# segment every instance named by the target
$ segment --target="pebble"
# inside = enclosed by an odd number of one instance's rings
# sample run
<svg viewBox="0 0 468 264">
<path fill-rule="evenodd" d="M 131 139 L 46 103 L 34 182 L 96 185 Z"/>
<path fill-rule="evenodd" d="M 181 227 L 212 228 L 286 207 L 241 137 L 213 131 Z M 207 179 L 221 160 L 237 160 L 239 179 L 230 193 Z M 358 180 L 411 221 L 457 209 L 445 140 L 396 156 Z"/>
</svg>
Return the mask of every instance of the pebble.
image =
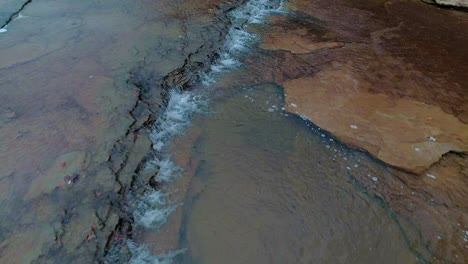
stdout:
<svg viewBox="0 0 468 264">
<path fill-rule="evenodd" d="M 379 181 L 378 180 L 378 178 L 376 177 L 372 177 L 372 180 L 375 182 Z"/>
</svg>

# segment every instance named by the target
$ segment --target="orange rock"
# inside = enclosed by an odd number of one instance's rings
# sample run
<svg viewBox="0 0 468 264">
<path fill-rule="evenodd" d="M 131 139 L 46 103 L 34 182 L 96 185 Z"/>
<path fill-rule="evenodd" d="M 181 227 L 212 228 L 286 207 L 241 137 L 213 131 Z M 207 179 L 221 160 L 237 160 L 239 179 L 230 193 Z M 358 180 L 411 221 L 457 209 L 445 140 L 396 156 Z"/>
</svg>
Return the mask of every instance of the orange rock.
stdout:
<svg viewBox="0 0 468 264">
<path fill-rule="evenodd" d="M 449 151 L 462 152 L 468 152 L 468 126 L 455 117 L 441 110 L 438 106 L 430 105 L 414 100 L 399 98 L 383 94 L 372 93 L 360 88 L 368 85 L 339 70 L 325 70 L 314 77 L 291 80 L 284 83 L 284 89 L 287 94 L 285 107 L 287 111 L 306 117 L 320 127 L 330 132 L 346 143 L 369 152 L 374 156 L 388 164 L 415 173 L 422 173 Z M 426 119 L 428 113 L 434 122 L 426 123 L 421 121 Z"/>
</svg>

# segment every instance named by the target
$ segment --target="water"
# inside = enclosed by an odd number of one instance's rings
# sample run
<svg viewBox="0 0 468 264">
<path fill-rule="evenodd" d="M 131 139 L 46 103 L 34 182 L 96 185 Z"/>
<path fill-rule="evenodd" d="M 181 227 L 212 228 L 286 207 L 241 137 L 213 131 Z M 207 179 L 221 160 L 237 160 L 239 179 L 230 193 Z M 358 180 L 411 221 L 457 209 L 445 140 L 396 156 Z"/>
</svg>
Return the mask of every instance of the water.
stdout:
<svg viewBox="0 0 468 264">
<path fill-rule="evenodd" d="M 201 138 L 195 148 L 194 155 L 202 162 L 192 182 L 191 199 L 185 202 L 186 218 L 186 246 L 189 250 L 185 263 L 416 263 L 417 259 L 410 250 L 397 222 L 377 202 L 358 190 L 350 176 L 347 164 L 334 160 L 336 150 L 345 153 L 346 148 L 314 131 L 299 118 L 285 115 L 283 111 L 267 111 L 274 106 L 283 105 L 282 90 L 276 86 L 266 84 L 258 86 L 228 89 L 221 91 L 214 97 L 211 115 L 199 115 L 193 125 L 202 128 Z"/>
<path fill-rule="evenodd" d="M 0 126 L 4 141 L 2 145 L 4 163 L 0 172 L 0 200 L 2 207 L 0 230 L 0 259 L 4 262 L 69 262 L 78 258 L 83 262 L 128 263 L 402 263 L 425 262 L 436 248 L 451 261 L 468 242 L 463 209 L 463 188 L 447 188 L 448 200 L 430 194 L 447 175 L 443 173 L 427 174 L 423 178 L 435 183 L 423 189 L 394 175 L 389 168 L 361 152 L 347 148 L 328 134 L 300 117 L 284 112 L 283 88 L 274 84 L 317 72 L 311 61 L 320 56 L 327 57 L 326 51 L 296 57 L 285 51 L 274 52 L 258 48 L 261 33 L 265 33 L 269 16 L 278 13 L 290 18 L 303 17 L 301 12 L 288 13 L 282 0 L 243 0 L 230 3 L 240 5 L 228 12 L 226 21 L 210 1 L 119 1 L 109 4 L 93 1 L 70 1 L 57 5 L 48 0 L 35 2 L 0 30 L 3 46 L 1 70 L 4 104 L 1 108 Z M 183 68 L 196 69 L 183 76 L 170 76 L 185 62 L 192 66 L 202 57 L 214 58 L 220 55 L 211 65 Z M 167 77 L 191 79 L 186 91 L 168 86 Z M 327 27 L 308 17 L 305 25 Z M 465 243 L 452 248 L 457 238 Z M 455 237 L 443 228 L 456 230 Z M 31 32 L 40 33 L 30 42 Z M 155 124 L 149 114 L 157 113 Z M 462 213 L 445 210 L 451 206 Z M 160 87 L 169 88 L 160 94 Z"/>
<path fill-rule="evenodd" d="M 153 158 L 146 162 L 146 170 L 158 170 L 155 178 L 160 183 L 165 183 L 169 185 L 182 174 L 182 170 L 172 159 L 172 153 L 166 149 L 175 137 L 182 135 L 190 124 L 194 114 L 200 113 L 207 102 L 214 83 L 225 73 L 242 65 L 239 60 L 244 56 L 249 46 L 258 38 L 246 29 L 249 25 L 263 23 L 263 19 L 274 12 L 279 12 L 282 8 L 283 2 L 278 0 L 251 0 L 228 14 L 231 25 L 226 36 L 225 42 L 218 58 L 207 71 L 195 72 L 191 74 L 199 77 L 202 90 L 194 91 L 182 91 L 176 88 L 169 88 L 168 103 L 161 112 L 151 131 L 150 137 L 154 148 Z M 160 227 L 167 221 L 169 217 L 177 208 L 177 198 L 170 200 L 169 187 L 163 186 L 163 190 L 155 190 L 148 187 L 143 195 L 134 195 L 130 197 L 130 205 L 129 209 L 132 213 L 134 219 L 135 227 L 144 229 L 135 232 L 144 232 L 149 229 L 158 232 Z M 146 263 L 148 250 L 130 250 L 132 254 L 131 261 L 137 263 Z M 165 254 L 174 257 L 178 255 L 171 252 Z M 144 243 L 136 247 L 146 248 Z M 131 241 L 132 245 L 138 242 Z M 152 258 L 159 259 L 158 255 Z"/>
<path fill-rule="evenodd" d="M 356 187 L 350 172 L 360 161 L 359 157 L 350 165 L 347 156 L 339 163 L 336 157 L 348 154 L 349 150 L 302 120 L 283 111 L 282 88 L 268 84 L 230 88 L 228 83 L 240 83 L 227 74 L 242 66 L 242 58 L 258 37 L 246 29 L 249 25 L 262 23 L 269 14 L 282 11 L 282 1 L 250 1 L 229 14 L 232 23 L 219 59 L 212 65 L 210 71 L 198 73 L 203 89 L 192 91 L 170 90 L 167 107 L 160 115 L 151 134 L 156 157 L 146 163 L 148 169 L 159 168 L 156 179 L 166 185 L 160 190 L 147 190 L 145 194 L 133 197 L 133 215 L 140 234 L 153 229 L 156 235 L 168 232 L 159 230 L 165 225 L 180 230 L 173 235 L 179 236 L 177 247 L 161 251 L 153 244 L 151 250 L 147 249 L 144 238 L 139 242 L 129 242 L 133 263 L 164 263 L 168 262 L 203 263 L 306 263 L 317 261 L 324 263 L 372 263 L 376 261 L 415 263 L 417 258 L 410 249 L 398 222 L 391 217 L 386 210 Z M 187 129 L 200 131 L 197 139 L 187 141 L 184 150 L 192 149 L 190 160 L 200 161 L 191 174 L 173 159 L 178 149 L 171 146 L 174 139 L 182 138 Z M 185 176 L 186 184 L 177 183 Z M 213 91 L 216 82 L 222 84 Z M 172 190 L 180 194 L 171 195 Z"/>
</svg>

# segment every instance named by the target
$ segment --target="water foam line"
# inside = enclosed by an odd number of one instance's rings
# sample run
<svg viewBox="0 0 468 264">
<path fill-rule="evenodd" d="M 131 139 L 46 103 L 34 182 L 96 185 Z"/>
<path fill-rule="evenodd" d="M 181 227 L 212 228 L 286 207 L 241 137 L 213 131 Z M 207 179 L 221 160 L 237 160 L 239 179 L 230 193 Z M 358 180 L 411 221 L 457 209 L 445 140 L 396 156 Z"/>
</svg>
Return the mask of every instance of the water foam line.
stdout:
<svg viewBox="0 0 468 264">
<path fill-rule="evenodd" d="M 183 134 L 190 124 L 194 114 L 201 112 L 203 107 L 207 105 L 208 97 L 206 93 L 198 93 L 191 91 L 184 91 L 177 89 L 170 89 L 167 104 L 150 132 L 150 138 L 153 144 L 154 154 L 155 159 L 147 161 L 146 168 L 158 167 L 159 171 L 156 175 L 156 180 L 165 183 L 171 182 L 183 173 L 181 168 L 176 165 L 165 151 L 166 146 L 177 136 Z M 227 33 L 224 45 L 217 60 L 212 65 L 208 72 L 194 73 L 200 76 L 200 82 L 204 88 L 208 88 L 223 73 L 241 66 L 240 60 L 253 42 L 257 40 L 257 36 L 249 32 L 247 27 L 252 24 L 262 24 L 267 16 L 275 12 L 281 12 L 283 5 L 283 1 L 267 0 L 251 0 L 241 7 L 233 10 L 228 15 L 231 22 L 231 26 Z M 135 224 L 144 228 L 157 229 L 165 223 L 172 212 L 176 210 L 178 205 L 170 202 L 167 195 L 160 190 L 152 190 L 148 189 L 145 194 L 134 197 L 133 206 L 133 213 Z M 129 247 L 132 254 L 131 263 L 170 263 L 171 259 L 184 251 L 180 251 L 163 257 L 151 256 L 144 246 L 137 246 L 134 242 L 130 242 Z"/>
</svg>

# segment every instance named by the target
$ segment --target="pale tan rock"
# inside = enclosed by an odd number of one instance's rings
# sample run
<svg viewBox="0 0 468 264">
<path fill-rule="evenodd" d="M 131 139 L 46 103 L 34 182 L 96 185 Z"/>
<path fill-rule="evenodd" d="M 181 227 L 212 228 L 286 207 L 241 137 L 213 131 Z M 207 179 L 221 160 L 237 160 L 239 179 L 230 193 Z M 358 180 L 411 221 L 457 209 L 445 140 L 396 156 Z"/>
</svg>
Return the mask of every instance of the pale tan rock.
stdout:
<svg viewBox="0 0 468 264">
<path fill-rule="evenodd" d="M 381 94 L 372 93 L 362 88 L 370 85 L 355 78 L 348 73 L 337 70 L 325 70 L 314 77 L 291 80 L 284 83 L 284 88 L 287 95 L 285 107 L 287 111 L 306 117 L 320 127 L 330 132 L 346 143 L 367 151 L 387 164 L 415 173 L 422 173 L 449 151 L 468 152 L 468 126 L 455 117 L 443 111 L 439 107 L 412 100 Z"/>
<path fill-rule="evenodd" d="M 468 8 L 468 0 L 422 0 L 425 2 L 432 3 L 440 5 L 447 6 L 461 7 Z"/>
</svg>

